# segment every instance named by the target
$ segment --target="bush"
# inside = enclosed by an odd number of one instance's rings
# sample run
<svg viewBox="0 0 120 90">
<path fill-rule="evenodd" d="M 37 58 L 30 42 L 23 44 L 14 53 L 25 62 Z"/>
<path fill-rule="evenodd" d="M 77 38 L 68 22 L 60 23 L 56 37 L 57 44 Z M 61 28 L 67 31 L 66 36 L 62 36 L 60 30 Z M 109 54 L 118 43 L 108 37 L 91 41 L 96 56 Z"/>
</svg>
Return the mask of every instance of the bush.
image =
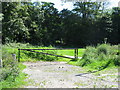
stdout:
<svg viewBox="0 0 120 90">
<path fill-rule="evenodd" d="M 19 71 L 19 76 L 18 74 L 15 78 L 14 75 L 10 75 L 11 70 L 10 72 L 9 68 L 2 68 L 2 74 L 0 71 L 0 77 L 3 78 L 0 82 L 0 86 L 1 84 L 0 89 L 1 90 L 5 88 L 19 88 L 23 85 L 26 85 L 27 83 L 28 82 L 24 81 L 26 79 L 26 75 L 28 74 L 22 73 L 23 68 L 24 70 L 26 66 L 21 63 L 19 63 L 18 66 L 20 70 Z M 4 75 L 8 75 L 6 79 L 4 76 Z M 7 71 L 8 71 L 8 72 L 7 73 Z"/>
<path fill-rule="evenodd" d="M 111 46 L 108 44 L 102 44 L 100 45 L 96 46 L 98 47 L 90 47 L 92 46 L 86 47 L 86 49 L 82 57 L 82 59 L 77 62 L 77 65 L 79 65 L 83 67 L 84 66 L 88 66 L 95 69 L 100 70 L 101 70 L 110 66 L 120 66 L 120 59 L 119 55 L 116 55 L 118 51 L 116 48 L 116 45 L 113 49 L 113 46 Z"/>
<path fill-rule="evenodd" d="M 3 67 L 0 72 L 1 77 L 0 80 L 1 81 L 5 80 L 9 77 L 11 77 L 11 80 L 9 81 L 14 81 L 15 80 L 15 76 L 16 78 L 19 74 L 18 62 L 14 60 L 13 61 L 12 53 L 16 53 L 16 51 L 12 48 L 8 46 L 4 45 L 2 47 L 2 53 Z"/>
<path fill-rule="evenodd" d="M 97 54 L 100 55 L 100 54 L 107 55 L 110 48 L 109 49 L 109 45 L 105 44 L 101 44 L 103 45 L 99 45 L 97 48 Z"/>
<path fill-rule="evenodd" d="M 5 68 L 2 68 L 0 71 L 0 82 L 4 80 L 9 76 L 10 70 Z"/>
<path fill-rule="evenodd" d="M 119 66 L 120 66 L 120 54 L 119 56 L 115 56 L 117 57 L 113 59 L 113 61 L 114 65 Z"/>
<path fill-rule="evenodd" d="M 96 60 L 97 56 L 96 54 L 96 50 L 95 47 L 94 47 L 88 46 L 90 47 L 86 47 L 85 53 L 83 55 L 81 60 L 78 60 L 77 66 L 78 65 L 79 65 L 83 67 L 84 66 L 86 66 L 91 63 L 95 60 Z"/>
<path fill-rule="evenodd" d="M 92 59 L 96 59 L 97 55 L 96 57 L 96 51 L 95 47 L 90 47 L 90 46 L 86 48 L 85 52 L 82 57 L 82 59 L 88 59 L 86 58 Z"/>
<path fill-rule="evenodd" d="M 10 44 L 2 45 L 2 54 L 3 68 L 0 68 L 0 86 L 1 84 L 3 85 L 1 86 L 0 87 L 0 89 L 3 88 L 10 88 L 11 87 L 12 88 L 17 86 L 22 85 L 22 82 L 24 81 L 22 81 L 25 76 L 20 70 L 20 67 L 18 62 L 13 59 L 12 54 L 16 54 L 17 55 L 18 54 L 18 50 L 17 49 L 19 48 L 16 48 L 22 44 L 11 44 L 13 43 Z M 22 45 L 24 45 L 23 43 Z"/>
</svg>

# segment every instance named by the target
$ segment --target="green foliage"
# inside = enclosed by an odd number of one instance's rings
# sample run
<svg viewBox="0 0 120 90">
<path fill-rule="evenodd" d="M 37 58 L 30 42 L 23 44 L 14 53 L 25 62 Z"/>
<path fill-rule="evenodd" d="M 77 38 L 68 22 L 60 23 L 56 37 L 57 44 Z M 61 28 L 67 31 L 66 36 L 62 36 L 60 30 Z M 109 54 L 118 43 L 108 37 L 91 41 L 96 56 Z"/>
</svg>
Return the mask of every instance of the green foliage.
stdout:
<svg viewBox="0 0 120 90">
<path fill-rule="evenodd" d="M 57 57 L 43 54 L 39 53 L 32 52 L 28 51 L 21 51 L 21 57 L 19 58 L 24 59 L 29 58 L 38 60 L 38 61 L 42 60 L 49 61 L 53 61 L 59 59 Z M 36 52 L 41 52 L 45 53 L 52 54 L 56 55 L 58 53 L 55 51 L 37 51 L 36 49 Z"/>
<path fill-rule="evenodd" d="M 0 73 L 1 73 L 1 80 L 0 81 L 5 80 L 8 78 L 10 78 L 13 82 L 15 79 L 19 74 L 19 70 L 17 61 L 14 60 L 12 56 L 12 53 L 16 52 L 14 50 L 10 52 L 9 50 L 11 49 L 6 50 L 8 49 L 4 47 L 2 49 L 2 54 L 3 64 L 3 68 Z"/>
<path fill-rule="evenodd" d="M 15 81 L 12 81 L 11 75 L 10 77 L 9 77 L 5 80 L 1 82 L 0 83 L 1 84 L 0 89 L 5 88 L 21 88 L 22 85 L 26 85 L 28 83 L 23 80 L 26 78 L 26 74 L 21 72 L 19 74 L 15 79 Z"/>
<path fill-rule="evenodd" d="M 120 54 L 117 58 L 116 56 L 116 59 L 113 60 L 114 64 L 118 66 L 120 66 Z"/>
<path fill-rule="evenodd" d="M 26 69 L 26 66 L 20 63 L 15 62 L 12 58 L 12 60 L 8 58 L 7 57 L 9 56 L 9 54 L 7 54 L 8 56 L 6 56 L 6 58 L 2 59 L 4 60 L 3 67 L 4 65 L 4 67 L 0 69 L 0 85 L 1 83 L 0 89 L 5 88 L 15 88 L 19 87 L 20 89 L 20 86 L 24 84 L 25 86 L 26 82 L 24 81 L 22 81 L 26 78 L 26 74 L 22 73 L 22 71 L 25 67 Z M 3 52 L 5 52 L 4 50 Z"/>
<path fill-rule="evenodd" d="M 17 57 L 17 51 L 18 53 L 17 47 L 21 46 L 22 47 L 26 47 L 27 43 L 26 45 L 22 44 L 8 43 L 10 44 L 2 45 L 2 56 L 3 64 L 3 68 L 0 68 L 0 85 L 1 83 L 0 89 L 3 88 L 9 88 L 20 87 L 20 85 L 22 85 L 26 82 L 23 82 L 23 78 L 24 80 L 26 76 L 27 75 L 21 72 L 25 67 L 25 66 L 20 63 L 18 63 L 16 59 L 15 61 L 14 58 L 13 59 L 12 54 L 16 54 Z"/>
<path fill-rule="evenodd" d="M 10 70 L 8 69 L 2 68 L 4 69 L 0 69 L 0 81 L 1 81 L 5 80 L 8 76 L 10 72 Z"/>
<path fill-rule="evenodd" d="M 14 42 L 29 43 L 35 45 L 43 45 L 47 46 L 51 45 L 58 46 L 72 46 L 76 47 L 80 46 L 83 47 L 87 45 L 95 45 L 98 43 L 102 43 L 104 42 L 104 38 L 107 38 L 109 43 L 114 44 L 119 44 L 118 35 L 120 19 L 120 8 L 116 7 L 110 10 L 111 11 L 103 10 L 106 8 L 104 8 L 106 4 L 103 4 L 99 2 L 77 2 L 73 5 L 74 9 L 72 10 L 64 9 L 59 12 L 54 6 L 54 4 L 49 2 L 41 2 L 43 3 L 35 2 L 34 3 L 28 2 L 3 2 L 2 5 L 2 13 L 0 13 L 0 21 L 2 18 L 2 27 L 3 25 L 2 32 L 2 43 Z"/>
<path fill-rule="evenodd" d="M 108 49 L 111 49 L 107 47 L 109 46 L 105 44 L 103 44 L 97 47 L 97 53 L 98 55 L 102 54 L 105 55 L 103 54 L 107 55 L 108 53 Z"/>
<path fill-rule="evenodd" d="M 120 66 L 119 57 L 120 56 L 116 55 L 118 50 L 117 49 L 113 49 L 114 46 L 110 46 L 109 44 L 100 44 L 102 45 L 98 45 L 97 47 L 89 47 L 91 46 L 87 47 L 86 48 L 85 53 L 83 55 L 82 59 L 77 62 L 77 65 L 79 65 L 83 67 L 84 66 L 90 67 L 98 70 L 101 70 L 110 66 Z"/>
<path fill-rule="evenodd" d="M 75 50 L 74 49 L 72 50 L 57 50 L 57 54 L 62 55 L 74 56 Z M 82 57 L 83 54 L 85 50 L 84 48 L 79 48 L 78 51 L 78 57 Z"/>
</svg>

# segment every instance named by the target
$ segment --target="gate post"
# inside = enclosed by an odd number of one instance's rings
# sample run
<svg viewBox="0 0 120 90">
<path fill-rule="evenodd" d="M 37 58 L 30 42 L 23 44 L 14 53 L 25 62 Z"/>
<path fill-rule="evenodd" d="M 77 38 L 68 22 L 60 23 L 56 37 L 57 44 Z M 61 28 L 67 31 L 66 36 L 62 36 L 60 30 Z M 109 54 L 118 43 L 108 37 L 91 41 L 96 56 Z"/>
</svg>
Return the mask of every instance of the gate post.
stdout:
<svg viewBox="0 0 120 90">
<path fill-rule="evenodd" d="M 78 49 L 79 48 L 75 49 L 74 53 L 75 59 L 78 59 Z"/>
<path fill-rule="evenodd" d="M 20 49 L 18 49 L 18 62 L 20 62 Z"/>
<path fill-rule="evenodd" d="M 74 52 L 74 56 L 76 60 L 76 49 L 74 49 L 75 51 Z"/>
<path fill-rule="evenodd" d="M 77 55 L 77 57 L 76 57 L 78 60 L 78 48 L 76 49 Z"/>
</svg>

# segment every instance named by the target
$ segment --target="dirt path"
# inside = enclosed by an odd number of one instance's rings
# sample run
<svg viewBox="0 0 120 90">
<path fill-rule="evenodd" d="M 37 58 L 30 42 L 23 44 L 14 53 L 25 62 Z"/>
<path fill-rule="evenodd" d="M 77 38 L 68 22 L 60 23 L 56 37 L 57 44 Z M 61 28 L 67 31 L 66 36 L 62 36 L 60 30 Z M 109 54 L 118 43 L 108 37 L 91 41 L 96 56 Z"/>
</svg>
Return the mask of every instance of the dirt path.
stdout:
<svg viewBox="0 0 120 90">
<path fill-rule="evenodd" d="M 113 73 L 112 74 L 113 70 L 109 72 L 105 73 L 107 72 L 102 73 L 101 71 L 102 74 L 94 73 L 90 73 L 86 72 L 83 68 L 76 66 L 70 65 L 65 62 L 44 62 L 40 61 L 35 63 L 27 62 L 22 63 L 28 67 L 22 71 L 26 73 L 30 76 L 26 79 L 29 83 L 29 85 L 28 86 L 24 86 L 24 88 L 94 88 L 92 87 L 101 88 L 118 88 L 117 77 L 118 73 L 116 69 L 114 71 L 115 73 Z"/>
</svg>

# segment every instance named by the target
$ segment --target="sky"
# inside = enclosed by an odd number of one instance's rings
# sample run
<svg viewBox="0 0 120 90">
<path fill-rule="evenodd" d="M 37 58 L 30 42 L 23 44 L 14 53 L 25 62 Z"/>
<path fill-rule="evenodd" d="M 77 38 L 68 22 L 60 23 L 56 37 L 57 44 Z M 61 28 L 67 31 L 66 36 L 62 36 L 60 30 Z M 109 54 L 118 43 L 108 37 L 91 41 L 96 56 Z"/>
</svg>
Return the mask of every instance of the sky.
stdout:
<svg viewBox="0 0 120 90">
<path fill-rule="evenodd" d="M 38 2 L 39 1 L 51 2 L 55 4 L 54 7 L 57 8 L 58 10 L 61 11 L 62 9 L 68 9 L 68 10 L 72 10 L 73 7 L 73 3 L 72 2 L 67 2 L 67 3 L 62 2 L 61 0 L 32 0 L 32 2 L 35 2 L 36 1 Z M 107 0 L 108 1 L 110 2 L 109 6 L 108 6 L 108 10 L 109 8 L 116 7 L 118 6 L 118 3 L 120 0 Z M 104 0 L 94 0 L 94 1 L 104 1 Z M 106 1 L 106 0 L 105 1 Z"/>
</svg>

